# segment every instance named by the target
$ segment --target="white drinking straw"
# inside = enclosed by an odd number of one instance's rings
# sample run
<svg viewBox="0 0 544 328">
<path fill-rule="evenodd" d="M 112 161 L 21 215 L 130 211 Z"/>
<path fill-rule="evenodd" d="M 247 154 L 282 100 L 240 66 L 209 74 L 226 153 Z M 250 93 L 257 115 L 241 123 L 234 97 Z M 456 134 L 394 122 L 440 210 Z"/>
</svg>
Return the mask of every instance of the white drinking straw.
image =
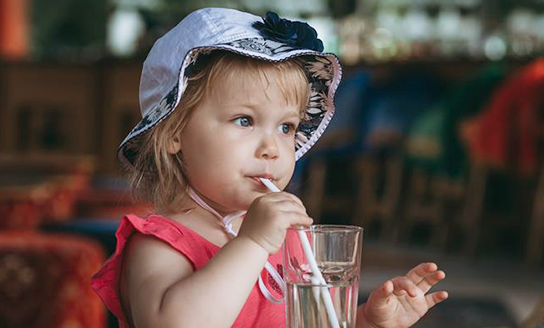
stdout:
<svg viewBox="0 0 544 328">
<path fill-rule="evenodd" d="M 323 295 L 323 299 L 330 322 L 333 328 L 340 328 L 338 320 L 327 284 L 320 271 L 318 267 L 317 263 L 307 236 L 302 230 L 297 230 L 303 249 L 304 253 L 307 259 L 313 274 L 317 279 L 321 286 L 321 295 Z M 274 185 L 270 180 L 264 178 L 260 178 L 261 182 L 272 192 L 281 192 L 281 190 Z"/>
</svg>

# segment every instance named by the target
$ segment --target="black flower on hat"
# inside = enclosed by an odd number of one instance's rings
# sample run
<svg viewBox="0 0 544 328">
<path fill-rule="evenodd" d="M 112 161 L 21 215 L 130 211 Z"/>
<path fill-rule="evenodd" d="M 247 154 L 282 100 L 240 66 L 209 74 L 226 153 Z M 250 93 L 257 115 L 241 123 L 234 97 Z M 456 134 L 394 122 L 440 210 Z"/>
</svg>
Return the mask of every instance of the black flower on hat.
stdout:
<svg viewBox="0 0 544 328">
<path fill-rule="evenodd" d="M 300 48 L 304 48 L 322 52 L 324 48 L 322 41 L 318 39 L 316 30 L 306 23 L 298 21 L 293 21 L 281 18 L 275 12 L 267 12 L 266 17 L 262 19 L 264 22 L 257 21 L 251 25 L 258 30 L 263 37 L 295 47 Z"/>
</svg>

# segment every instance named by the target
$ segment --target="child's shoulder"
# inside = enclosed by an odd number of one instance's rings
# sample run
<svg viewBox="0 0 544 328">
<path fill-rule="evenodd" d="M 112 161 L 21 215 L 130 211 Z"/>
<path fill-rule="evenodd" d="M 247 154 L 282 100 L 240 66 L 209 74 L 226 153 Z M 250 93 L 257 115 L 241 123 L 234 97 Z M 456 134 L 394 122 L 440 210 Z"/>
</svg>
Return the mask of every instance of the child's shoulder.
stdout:
<svg viewBox="0 0 544 328">
<path fill-rule="evenodd" d="M 131 222 L 135 229 L 134 233 L 127 240 L 124 251 L 127 261 L 134 261 L 135 265 L 150 265 L 154 267 L 161 263 L 171 263 L 177 259 L 184 259 L 172 244 L 172 238 L 172 231 L 175 231 L 174 221 L 164 216 L 154 214 L 143 218 L 131 216 L 127 217 Z"/>
<path fill-rule="evenodd" d="M 166 215 L 150 215 L 145 218 L 133 217 L 125 217 L 134 225 L 140 225 L 127 241 L 124 249 L 123 270 L 126 275 L 128 289 L 135 288 L 141 284 L 150 284 L 151 288 L 159 288 L 191 274 L 197 268 L 201 267 L 205 261 L 200 250 L 202 245 L 208 245 L 199 230 L 204 231 L 196 224 L 198 217 L 190 213 L 183 215 L 170 216 Z"/>
<path fill-rule="evenodd" d="M 125 233 L 129 235 L 124 246 L 124 251 L 125 265 L 130 266 L 132 261 L 134 266 L 145 266 L 149 265 L 153 268 L 159 268 L 161 263 L 190 263 L 182 253 L 180 255 L 180 248 L 183 248 L 179 236 L 181 230 L 190 233 L 190 229 L 186 229 L 175 221 L 165 216 L 157 214 L 152 214 L 143 218 L 133 215 L 128 215 L 124 217 L 124 221 L 121 225 L 120 229 L 121 234 Z M 129 226 L 125 232 L 123 226 Z"/>
<path fill-rule="evenodd" d="M 160 267 L 169 268 L 176 263 L 184 267 L 186 263 L 189 268 L 192 268 L 191 263 L 177 250 L 172 247 L 168 243 L 153 235 L 140 233 L 135 233 L 127 242 L 125 249 L 125 266 L 130 270 L 131 267 L 137 267 L 139 272 L 144 273 L 149 270 L 153 271 Z"/>
<path fill-rule="evenodd" d="M 186 233 L 196 232 L 200 226 L 199 223 L 198 217 L 189 212 L 184 213 L 172 214 L 151 213 L 143 217 L 131 214 L 125 215 L 119 229 L 122 234 L 133 235 L 146 235 L 153 236 L 164 241 L 168 241 L 169 232 L 174 231 L 178 231 Z"/>
<path fill-rule="evenodd" d="M 165 290 L 180 280 L 192 274 L 194 270 L 192 262 L 178 251 L 160 239 L 153 235 L 141 233 L 136 233 L 130 237 L 125 246 L 120 283 L 120 296 L 123 307 L 127 312 L 127 317 L 131 317 L 131 309 L 137 309 L 140 313 L 146 307 L 145 304 L 155 303 L 159 303 Z"/>
<path fill-rule="evenodd" d="M 139 271 L 139 266 L 150 266 L 150 268 L 159 268 L 165 263 L 177 263 L 185 268 L 189 267 L 193 269 L 202 267 L 207 260 L 225 244 L 228 240 L 216 221 L 211 220 L 197 211 L 191 211 L 175 215 L 167 214 L 151 214 L 144 218 L 129 215 L 125 217 L 118 232 L 122 235 L 129 236 L 123 250 L 127 268 L 133 267 Z M 172 266 L 166 265 L 166 269 Z"/>
</svg>

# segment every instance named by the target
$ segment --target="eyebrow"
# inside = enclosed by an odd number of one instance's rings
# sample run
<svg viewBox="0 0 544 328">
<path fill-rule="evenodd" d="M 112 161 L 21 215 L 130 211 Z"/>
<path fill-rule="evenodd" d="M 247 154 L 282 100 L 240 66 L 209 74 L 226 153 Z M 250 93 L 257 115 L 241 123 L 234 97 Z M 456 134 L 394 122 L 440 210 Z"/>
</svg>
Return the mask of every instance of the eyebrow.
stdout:
<svg viewBox="0 0 544 328">
<path fill-rule="evenodd" d="M 301 115 L 300 111 L 292 111 L 288 112 L 283 116 L 287 118 L 294 117 L 298 118 L 300 120 L 302 119 L 302 115 Z"/>
<path fill-rule="evenodd" d="M 257 106 L 249 103 L 241 103 L 243 104 L 237 103 L 225 103 L 223 106 L 230 109 L 234 109 L 242 107 L 250 109 L 254 111 L 257 109 Z"/>
<path fill-rule="evenodd" d="M 243 103 L 241 104 L 226 104 L 225 107 L 230 108 L 237 108 L 242 107 L 250 109 L 254 111 L 256 111 L 257 110 L 259 106 L 251 104 L 252 103 Z M 293 111 L 285 112 L 287 113 L 283 116 L 293 116 L 300 117 L 300 110 L 291 110 Z"/>
<path fill-rule="evenodd" d="M 227 104 L 224 106 L 230 110 L 234 110 L 241 107 L 251 110 L 252 112 L 256 112 L 258 108 L 258 106 L 250 103 L 243 103 L 239 104 Z M 303 114 L 300 110 L 296 109 L 291 111 L 287 112 L 283 115 L 282 114 L 282 119 L 295 118 L 302 122 Z"/>
</svg>

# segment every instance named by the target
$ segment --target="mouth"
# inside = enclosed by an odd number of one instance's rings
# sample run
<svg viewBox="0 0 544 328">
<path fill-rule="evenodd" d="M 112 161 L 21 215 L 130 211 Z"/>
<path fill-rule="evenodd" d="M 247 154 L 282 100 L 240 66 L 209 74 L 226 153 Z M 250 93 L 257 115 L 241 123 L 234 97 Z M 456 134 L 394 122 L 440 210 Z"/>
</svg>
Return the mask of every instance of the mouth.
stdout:
<svg viewBox="0 0 544 328">
<path fill-rule="evenodd" d="M 274 183 L 277 181 L 270 175 L 259 175 L 257 176 L 249 176 L 249 178 L 256 182 L 258 185 L 264 188 L 266 188 L 266 186 L 261 182 L 261 178 L 270 180 L 270 181 Z"/>
</svg>

